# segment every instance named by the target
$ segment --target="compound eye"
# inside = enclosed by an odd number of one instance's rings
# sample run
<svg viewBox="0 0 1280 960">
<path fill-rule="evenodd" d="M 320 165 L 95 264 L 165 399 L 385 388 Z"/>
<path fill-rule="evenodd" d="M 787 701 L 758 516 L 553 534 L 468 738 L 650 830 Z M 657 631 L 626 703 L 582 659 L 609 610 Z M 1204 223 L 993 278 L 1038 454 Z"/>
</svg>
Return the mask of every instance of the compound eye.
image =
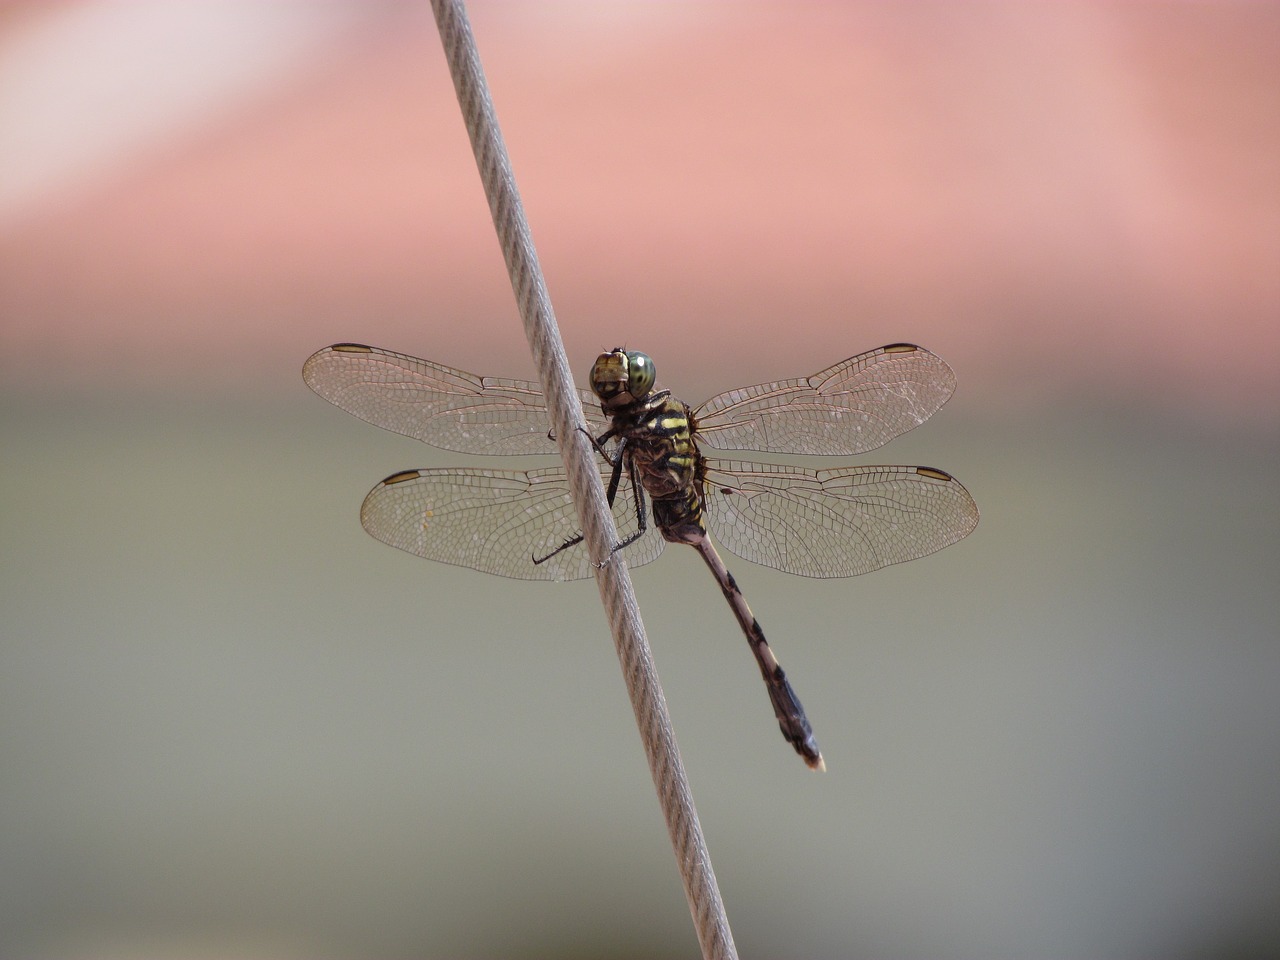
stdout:
<svg viewBox="0 0 1280 960">
<path fill-rule="evenodd" d="M 599 355 L 592 368 L 589 381 L 592 389 L 601 400 L 609 400 L 617 396 L 622 389 L 627 377 L 627 358 L 624 352 L 618 350 Z"/>
<path fill-rule="evenodd" d="M 628 391 L 635 400 L 642 400 L 650 393 L 656 383 L 656 372 L 654 364 L 650 357 L 640 352 L 628 352 Z"/>
</svg>

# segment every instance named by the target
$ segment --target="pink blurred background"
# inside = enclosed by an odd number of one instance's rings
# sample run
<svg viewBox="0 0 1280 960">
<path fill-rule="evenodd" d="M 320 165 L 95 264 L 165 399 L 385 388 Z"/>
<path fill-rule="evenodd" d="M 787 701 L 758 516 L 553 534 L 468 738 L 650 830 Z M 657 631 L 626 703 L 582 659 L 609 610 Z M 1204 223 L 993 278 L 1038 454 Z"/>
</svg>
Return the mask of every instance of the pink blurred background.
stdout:
<svg viewBox="0 0 1280 960">
<path fill-rule="evenodd" d="M 976 534 L 938 556 L 851 582 L 803 583 L 729 558 L 816 722 L 832 772 L 809 780 L 778 739 L 733 623 L 694 557 L 668 555 L 636 577 L 743 956 L 1218 957 L 1277 953 L 1280 886 L 1280 512 L 1273 488 L 1280 452 L 1280 5 L 1255 3 L 476 3 L 473 22 L 572 364 L 620 343 L 654 355 L 661 381 L 693 404 L 731 386 L 808 373 L 884 342 L 917 341 L 945 357 L 959 374 L 959 393 L 936 419 L 872 458 L 939 465 L 965 480 L 984 512 Z M 305 390 L 298 372 L 306 355 L 331 341 L 363 341 L 498 376 L 534 376 L 429 9 L 405 2 L 65 0 L 0 7 L 0 560 L 0 955 L 21 957 L 691 956 L 694 941 L 593 590 L 513 584 L 408 558 L 364 537 L 355 513 L 367 487 L 394 470 L 458 460 L 341 416 Z"/>
<path fill-rule="evenodd" d="M 762 378 L 824 366 L 831 358 L 897 338 L 923 341 L 967 371 L 972 400 L 995 408 L 1101 397 L 1195 417 L 1273 421 L 1280 406 L 1280 181 L 1273 168 L 1280 144 L 1280 12 L 1268 4 L 811 4 L 479 4 L 474 12 L 486 63 L 566 338 L 578 362 L 618 339 L 645 340 L 658 355 L 692 343 L 666 367 L 690 379 L 714 356 Z M 269 380 L 307 344 L 356 336 L 507 374 L 519 363 L 510 300 L 431 20 L 420 4 L 120 4 L 10 4 L 6 11 L 5 185 L 0 193 L 3 343 L 11 388 L 161 384 L 215 390 Z"/>
</svg>

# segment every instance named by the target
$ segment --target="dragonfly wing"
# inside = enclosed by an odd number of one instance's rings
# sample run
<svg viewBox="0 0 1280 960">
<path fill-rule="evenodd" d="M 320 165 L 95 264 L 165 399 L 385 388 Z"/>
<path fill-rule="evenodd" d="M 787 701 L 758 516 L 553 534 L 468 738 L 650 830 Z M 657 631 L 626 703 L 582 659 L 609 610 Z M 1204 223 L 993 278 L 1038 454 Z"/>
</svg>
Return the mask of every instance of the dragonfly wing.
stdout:
<svg viewBox="0 0 1280 960">
<path fill-rule="evenodd" d="M 303 379 L 320 396 L 369 423 L 449 450 L 474 454 L 534 455 L 556 453 L 556 443 L 548 437 L 549 417 L 540 385 L 529 381 L 481 377 L 426 360 L 359 344 L 337 344 L 318 351 L 304 363 Z M 587 427 L 596 437 L 608 429 L 597 401 L 588 391 L 578 390 L 587 414 Z"/>
<path fill-rule="evenodd" d="M 403 471 L 380 482 L 367 496 L 361 508 L 361 522 L 368 533 L 387 544 L 425 558 L 511 578 L 534 580 L 571 580 L 589 577 L 594 573 L 585 545 L 577 544 L 535 566 L 533 557 L 545 557 L 578 532 L 578 522 L 563 469 L 557 467 L 526 472 L 444 468 Z M 661 536 L 652 529 L 625 550 L 626 559 L 633 567 L 656 559 L 665 544 Z M 634 505 L 625 483 L 617 497 L 614 510 L 618 533 L 624 538 L 637 529 Z"/>
<path fill-rule="evenodd" d="M 923 423 L 945 403 L 955 389 L 955 375 L 945 361 L 921 347 L 910 344 L 894 344 L 860 354 L 808 378 L 779 381 L 728 391 L 707 401 L 694 414 L 698 440 L 718 449 L 753 450 L 786 454 L 853 455 L 872 450 Z"/>
<path fill-rule="evenodd" d="M 748 560 L 794 574 L 817 578 L 850 577 L 932 553 L 966 536 L 978 523 L 978 508 L 965 488 L 947 473 L 932 468 L 905 466 L 863 466 L 816 470 L 745 462 L 708 460 L 705 507 L 710 531 L 732 552 Z"/>
</svg>

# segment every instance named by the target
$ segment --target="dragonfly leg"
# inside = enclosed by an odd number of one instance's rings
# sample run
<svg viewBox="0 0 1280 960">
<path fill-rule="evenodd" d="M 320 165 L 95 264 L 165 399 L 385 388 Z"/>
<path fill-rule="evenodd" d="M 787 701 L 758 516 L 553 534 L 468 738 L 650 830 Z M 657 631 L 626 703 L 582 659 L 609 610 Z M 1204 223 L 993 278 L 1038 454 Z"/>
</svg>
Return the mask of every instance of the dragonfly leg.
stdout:
<svg viewBox="0 0 1280 960">
<path fill-rule="evenodd" d="M 637 530 L 614 545 L 605 559 L 595 565 L 601 568 L 617 553 L 636 541 L 645 534 L 648 528 L 644 489 L 640 483 L 634 464 L 629 464 L 629 472 L 637 520 Z M 620 457 L 608 490 L 608 497 L 611 508 L 615 499 L 620 475 L 621 459 Z"/>
<path fill-rule="evenodd" d="M 607 456 L 604 445 L 613 435 L 612 429 L 607 431 L 598 438 L 594 437 L 585 427 L 579 425 L 576 429 L 586 435 L 589 440 L 596 449 Z M 547 432 L 547 439 L 553 442 L 557 440 L 554 428 L 550 428 Z"/>
<path fill-rule="evenodd" d="M 606 460 L 612 464 L 621 457 L 621 450 L 620 446 L 616 457 L 610 455 L 607 448 L 607 441 L 616 435 L 612 429 L 607 431 L 599 437 L 595 437 L 584 427 L 577 428 L 586 436 L 593 446 Z"/>
<path fill-rule="evenodd" d="M 540 565 L 566 550 L 583 542 L 584 538 L 581 533 L 569 538 L 549 553 L 539 558 L 536 554 L 530 556 L 534 565 Z"/>
<path fill-rule="evenodd" d="M 629 466 L 629 477 L 632 487 L 637 520 L 637 530 L 626 538 L 614 545 L 609 554 L 609 558 L 637 540 L 647 531 L 647 518 L 644 489 L 637 474 L 637 470 L 632 462 Z M 615 473 L 611 481 L 609 491 L 609 502 L 612 507 L 616 493 L 619 477 L 621 461 L 615 468 Z"/>
<path fill-rule="evenodd" d="M 597 449 L 605 459 L 612 466 L 612 470 L 609 483 L 606 490 L 606 498 L 611 509 L 614 504 L 621 477 L 624 462 L 623 457 L 623 450 L 625 443 L 625 439 L 619 441 L 616 458 L 610 457 L 603 445 L 593 439 L 593 443 L 597 443 Z M 634 483 L 635 477 L 631 477 Z"/>
<path fill-rule="evenodd" d="M 635 463 L 623 455 L 627 442 L 625 437 L 620 438 L 614 455 L 610 455 L 605 444 L 613 431 L 608 431 L 598 439 L 589 437 L 600 453 L 613 467 L 606 493 L 607 502 L 612 509 L 615 502 L 624 466 L 632 487 L 637 520 L 637 530 L 627 537 L 613 546 L 608 557 L 596 566 L 602 566 L 616 553 L 638 540 L 647 530 L 647 516 L 645 507 L 644 492 Z"/>
<path fill-rule="evenodd" d="M 597 440 L 584 429 L 580 427 L 600 453 L 612 465 L 613 469 L 606 492 L 607 502 L 611 508 L 615 502 L 624 464 L 623 449 L 626 440 L 620 440 L 616 456 L 611 458 L 604 445 L 611 434 L 607 433 Z M 647 526 L 643 489 L 638 480 L 634 466 L 629 465 L 629 475 L 633 488 L 638 521 L 637 531 L 613 546 L 607 558 L 595 566 L 603 566 L 615 553 L 634 542 L 647 531 Z M 584 539 L 583 534 L 579 533 L 568 539 L 548 554 L 542 557 L 533 556 L 532 560 L 535 565 L 540 565 L 565 550 L 582 543 Z"/>
<path fill-rule="evenodd" d="M 739 588 L 708 538 L 704 535 L 692 543 L 712 571 L 744 632 L 761 671 L 782 734 L 812 770 L 825 771 L 825 764 L 812 729 L 804 710 Z"/>
</svg>

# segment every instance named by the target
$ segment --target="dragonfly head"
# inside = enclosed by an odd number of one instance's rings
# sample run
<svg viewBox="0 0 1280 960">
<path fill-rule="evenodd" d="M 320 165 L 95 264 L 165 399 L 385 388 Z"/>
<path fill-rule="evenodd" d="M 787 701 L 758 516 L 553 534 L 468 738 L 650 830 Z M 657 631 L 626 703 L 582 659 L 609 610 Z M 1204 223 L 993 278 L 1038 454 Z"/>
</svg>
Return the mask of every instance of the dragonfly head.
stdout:
<svg viewBox="0 0 1280 960">
<path fill-rule="evenodd" d="M 619 348 L 599 356 L 593 365 L 589 384 L 606 409 L 624 407 L 643 401 L 653 389 L 656 379 L 656 371 L 652 360 L 645 354 Z"/>
</svg>

